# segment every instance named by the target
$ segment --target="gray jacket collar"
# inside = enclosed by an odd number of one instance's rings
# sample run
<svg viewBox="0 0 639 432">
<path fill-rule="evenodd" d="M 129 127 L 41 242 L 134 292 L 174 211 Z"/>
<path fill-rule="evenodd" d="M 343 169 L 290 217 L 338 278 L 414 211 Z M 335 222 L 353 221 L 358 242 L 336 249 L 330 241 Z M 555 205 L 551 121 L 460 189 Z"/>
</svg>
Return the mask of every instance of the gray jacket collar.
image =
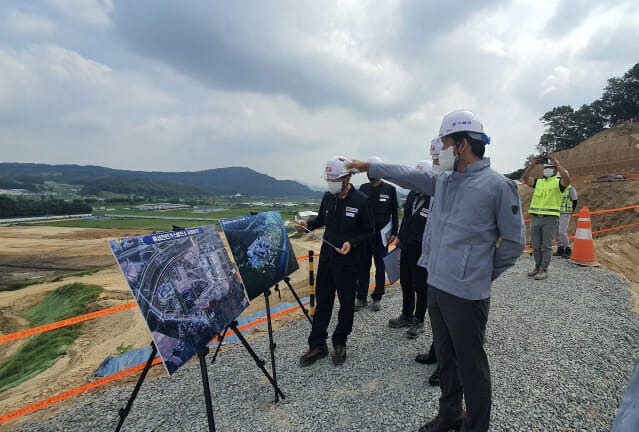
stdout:
<svg viewBox="0 0 639 432">
<path fill-rule="evenodd" d="M 490 167 L 490 158 L 486 157 L 478 161 L 466 166 L 466 169 L 462 172 L 454 172 L 455 174 L 460 175 L 471 175 L 479 171 Z"/>
</svg>

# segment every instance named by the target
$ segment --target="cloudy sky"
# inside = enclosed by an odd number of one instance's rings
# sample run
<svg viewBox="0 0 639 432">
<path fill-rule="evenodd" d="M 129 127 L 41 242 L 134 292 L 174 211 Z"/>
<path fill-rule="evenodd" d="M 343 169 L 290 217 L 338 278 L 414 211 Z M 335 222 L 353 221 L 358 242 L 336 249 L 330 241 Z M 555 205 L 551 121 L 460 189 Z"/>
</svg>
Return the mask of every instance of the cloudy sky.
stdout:
<svg viewBox="0 0 639 432">
<path fill-rule="evenodd" d="M 452 109 L 469 108 L 478 113 L 493 141 L 487 152 L 494 168 L 504 173 L 520 168 L 526 156 L 532 153 L 543 129 L 538 117 L 558 104 L 582 105 L 600 97 L 608 77 L 621 75 L 639 61 L 639 11 L 634 0 L 426 1 L 386 0 L 307 1 L 117 0 L 37 0 L 4 2 L 0 6 L 0 161 L 87 164 L 134 170 L 190 171 L 229 166 L 246 166 L 279 178 L 320 185 L 324 162 L 335 153 L 363 159 L 374 154 L 387 161 L 412 165 L 427 155 L 429 140 L 437 134 L 442 117 Z"/>
</svg>

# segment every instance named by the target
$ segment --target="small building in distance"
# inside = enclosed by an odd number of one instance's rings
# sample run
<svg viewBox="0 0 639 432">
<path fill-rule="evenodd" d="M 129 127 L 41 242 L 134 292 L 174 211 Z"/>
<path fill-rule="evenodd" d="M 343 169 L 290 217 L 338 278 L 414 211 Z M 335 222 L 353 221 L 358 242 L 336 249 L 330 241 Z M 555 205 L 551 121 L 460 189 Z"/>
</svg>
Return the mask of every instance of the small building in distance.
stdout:
<svg viewBox="0 0 639 432">
<path fill-rule="evenodd" d="M 188 209 L 192 206 L 184 204 L 162 203 L 153 203 L 151 204 L 145 204 L 137 206 L 136 209 L 143 211 L 158 210 L 162 211 L 167 210 Z"/>
</svg>

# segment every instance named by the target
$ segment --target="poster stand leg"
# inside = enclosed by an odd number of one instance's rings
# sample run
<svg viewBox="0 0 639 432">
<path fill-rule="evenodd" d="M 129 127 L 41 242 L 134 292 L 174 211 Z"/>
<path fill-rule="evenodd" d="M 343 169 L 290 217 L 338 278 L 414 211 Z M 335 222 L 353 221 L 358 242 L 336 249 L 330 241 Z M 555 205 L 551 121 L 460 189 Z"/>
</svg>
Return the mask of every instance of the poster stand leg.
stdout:
<svg viewBox="0 0 639 432">
<path fill-rule="evenodd" d="M 215 351 L 214 355 L 211 361 L 211 364 L 215 364 L 214 363 L 222 345 L 224 339 L 229 329 L 228 325 L 223 332 L 218 335 L 218 344 Z"/>
<path fill-rule="evenodd" d="M 212 404 L 209 382 L 207 367 L 206 362 L 206 356 L 209 352 L 209 348 L 205 346 L 205 347 L 198 351 L 198 355 L 201 372 L 202 381 L 206 407 L 208 427 L 210 432 L 215 432 L 215 425 Z"/>
<path fill-rule="evenodd" d="M 273 338 L 272 323 L 271 319 L 269 297 L 271 293 L 269 288 L 264 293 L 266 309 L 269 340 L 269 349 L 271 358 L 272 372 L 273 381 L 277 384 L 277 380 L 275 358 L 275 353 L 276 345 L 274 342 Z M 275 392 L 275 402 L 279 402 L 279 396 L 277 390 Z"/>
<path fill-rule="evenodd" d="M 278 395 L 283 399 L 285 399 L 285 396 L 279 388 L 277 384 L 268 372 L 264 366 L 265 361 L 260 359 L 250 346 L 242 334 L 237 327 L 237 321 L 233 321 L 229 326 L 233 331 L 245 348 L 249 353 L 263 373 L 269 381 Z"/>
<path fill-rule="evenodd" d="M 134 401 L 142 385 L 157 353 L 157 346 L 152 342 L 152 351 L 139 378 L 129 399 L 125 408 L 121 408 L 118 413 L 120 419 L 116 428 L 116 432 L 119 432 L 125 420 L 129 414 Z M 215 428 L 209 382 L 205 358 L 209 351 L 208 346 L 198 352 L 202 378 L 205 399 L 207 414 L 207 419 L 210 432 L 215 432 Z"/>
<path fill-rule="evenodd" d="M 311 324 L 312 326 L 312 319 L 308 311 L 302 303 L 299 297 L 294 290 L 290 282 L 290 277 L 286 277 L 283 279 L 295 298 L 301 309 Z"/>
<path fill-rule="evenodd" d="M 157 353 L 157 348 L 154 342 L 151 342 L 152 351 L 146 363 L 142 373 L 139 378 L 129 399 L 125 408 L 121 408 L 118 412 L 118 415 L 120 419 L 116 428 L 116 432 L 119 432 L 125 419 L 126 419 L 130 411 L 134 401 L 145 379 L 148 372 Z"/>
</svg>

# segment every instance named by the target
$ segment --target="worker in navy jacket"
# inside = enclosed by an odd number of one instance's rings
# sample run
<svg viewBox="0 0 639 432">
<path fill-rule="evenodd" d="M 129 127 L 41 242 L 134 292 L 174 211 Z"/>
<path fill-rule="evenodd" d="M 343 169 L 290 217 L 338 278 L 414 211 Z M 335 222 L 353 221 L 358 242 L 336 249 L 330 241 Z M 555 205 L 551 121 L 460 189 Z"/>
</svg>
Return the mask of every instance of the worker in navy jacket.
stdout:
<svg viewBox="0 0 639 432">
<path fill-rule="evenodd" d="M 361 185 L 359 190 L 367 196 L 374 216 L 375 230 L 375 235 L 371 240 L 368 248 L 362 252 L 362 266 L 358 284 L 355 310 L 358 311 L 367 305 L 370 275 L 371 257 L 375 264 L 375 286 L 371 297 L 372 301 L 371 309 L 378 312 L 381 308 L 381 300 L 385 290 L 385 270 L 383 262 L 383 256 L 388 253 L 388 245 L 394 242 L 398 233 L 399 224 L 397 195 L 395 187 L 378 178 L 369 177 L 369 182 Z M 386 245 L 382 241 L 383 229 L 390 223 L 390 230 L 386 239 Z M 382 161 L 377 157 L 368 158 L 372 161 Z"/>
</svg>

